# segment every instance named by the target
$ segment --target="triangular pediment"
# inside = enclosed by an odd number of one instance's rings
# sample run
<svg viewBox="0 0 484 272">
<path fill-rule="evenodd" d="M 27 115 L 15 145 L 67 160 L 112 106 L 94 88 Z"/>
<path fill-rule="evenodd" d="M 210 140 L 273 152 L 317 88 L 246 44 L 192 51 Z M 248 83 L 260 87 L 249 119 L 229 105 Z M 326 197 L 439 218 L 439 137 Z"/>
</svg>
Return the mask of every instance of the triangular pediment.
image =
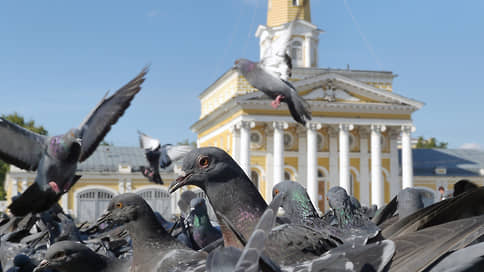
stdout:
<svg viewBox="0 0 484 272">
<path fill-rule="evenodd" d="M 400 105 L 404 105 L 419 109 L 424 105 L 422 102 L 408 98 L 390 91 L 374 87 L 363 82 L 358 81 L 333 72 L 329 72 L 305 79 L 293 82 L 300 95 L 308 101 L 344 102 L 351 103 L 379 103 Z M 245 100 L 262 99 L 266 96 L 261 92 L 253 92 L 239 97 L 240 100 Z"/>
</svg>

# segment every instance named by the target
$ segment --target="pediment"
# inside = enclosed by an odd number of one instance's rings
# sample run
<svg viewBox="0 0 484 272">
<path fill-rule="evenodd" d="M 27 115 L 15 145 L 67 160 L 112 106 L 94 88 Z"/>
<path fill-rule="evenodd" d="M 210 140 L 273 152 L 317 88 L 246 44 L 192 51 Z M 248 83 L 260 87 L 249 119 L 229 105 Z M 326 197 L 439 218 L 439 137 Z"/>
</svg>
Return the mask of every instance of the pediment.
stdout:
<svg viewBox="0 0 484 272">
<path fill-rule="evenodd" d="M 305 79 L 293 82 L 300 95 L 304 98 L 309 101 L 343 102 L 352 103 L 379 103 L 401 105 L 410 106 L 416 109 L 420 109 L 425 103 L 409 98 L 403 96 L 391 91 L 380 89 L 362 82 L 355 80 L 333 72 L 329 72 Z M 239 99 L 244 100 L 262 99 L 266 96 L 261 92 L 253 92 L 239 97 Z"/>
</svg>

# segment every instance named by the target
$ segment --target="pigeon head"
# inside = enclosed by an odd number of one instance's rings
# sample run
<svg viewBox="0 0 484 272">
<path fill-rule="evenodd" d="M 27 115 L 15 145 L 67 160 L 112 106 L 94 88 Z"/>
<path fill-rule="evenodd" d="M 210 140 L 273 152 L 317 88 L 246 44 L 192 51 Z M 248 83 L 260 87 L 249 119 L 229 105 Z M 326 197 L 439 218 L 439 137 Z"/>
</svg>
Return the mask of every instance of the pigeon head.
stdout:
<svg viewBox="0 0 484 272">
<path fill-rule="evenodd" d="M 29 266 L 33 264 L 31 259 L 27 255 L 21 254 L 17 254 L 19 255 L 16 255 L 13 261 L 13 263 L 16 267 L 20 267 L 20 268 Z"/>
<path fill-rule="evenodd" d="M 314 208 L 304 187 L 300 184 L 296 182 L 292 181 L 284 181 L 277 184 L 273 187 L 272 194 L 273 198 L 277 195 L 284 193 L 282 203 L 282 207 L 287 215 L 292 216 L 292 215 L 303 216 L 318 216 Z"/>
<path fill-rule="evenodd" d="M 42 271 L 46 269 L 54 269 L 62 272 L 65 271 L 91 271 L 102 268 L 105 264 L 104 260 L 98 255 L 82 244 L 71 241 L 61 241 L 52 245 L 45 254 L 45 259 L 41 261 L 39 265 L 33 271 Z"/>
<path fill-rule="evenodd" d="M 254 69 L 256 65 L 257 64 L 246 59 L 237 59 L 234 64 L 234 68 L 240 72 L 241 74 L 245 76 L 246 75 Z"/>
<path fill-rule="evenodd" d="M 207 214 L 207 209 L 205 201 L 205 199 L 201 198 L 193 198 L 190 203 L 191 211 L 196 214 L 199 215 Z"/>
<path fill-rule="evenodd" d="M 341 187 L 337 186 L 331 188 L 330 189 L 327 194 L 327 199 L 329 204 L 331 208 L 335 210 L 339 209 L 346 208 L 349 206 L 351 200 L 350 199 L 345 189 Z"/>
<path fill-rule="evenodd" d="M 48 153 L 52 156 L 62 161 L 66 161 L 73 162 L 79 160 L 79 156 L 81 151 L 81 139 L 79 136 L 81 132 L 77 129 L 71 129 L 65 134 L 51 137 L 48 150 Z"/>
<path fill-rule="evenodd" d="M 202 148 L 195 149 L 185 155 L 182 168 L 183 174 L 179 177 L 170 186 L 170 191 L 171 193 L 184 186 L 189 185 L 194 185 L 205 191 L 209 183 L 223 183 L 245 172 L 241 169 L 238 165 L 226 152 L 219 148 L 215 147 L 204 147 Z"/>
<path fill-rule="evenodd" d="M 131 222 L 136 220 L 142 216 L 148 214 L 154 214 L 152 209 L 142 197 L 134 193 L 125 193 L 115 196 L 110 202 L 107 209 L 106 213 L 98 220 L 97 224 L 99 224 L 107 221 L 111 222 L 115 224 L 122 224 Z"/>
</svg>

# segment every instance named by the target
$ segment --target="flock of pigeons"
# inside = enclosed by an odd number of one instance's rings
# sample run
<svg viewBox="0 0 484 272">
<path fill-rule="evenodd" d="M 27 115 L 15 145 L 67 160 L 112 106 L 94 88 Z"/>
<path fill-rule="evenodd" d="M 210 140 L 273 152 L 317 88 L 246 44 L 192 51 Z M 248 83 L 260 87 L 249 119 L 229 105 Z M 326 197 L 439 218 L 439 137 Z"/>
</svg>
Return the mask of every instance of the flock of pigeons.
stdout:
<svg viewBox="0 0 484 272">
<path fill-rule="evenodd" d="M 153 210 L 141 196 L 131 193 L 120 194 L 111 200 L 106 212 L 93 224 L 85 223 L 77 226 L 56 202 L 81 178 L 76 173 L 78 163 L 88 159 L 140 90 L 147 71 L 146 67 L 141 73 L 111 96 L 105 96 L 78 128 L 72 129 L 62 135 L 49 137 L 33 133 L 0 117 L 0 159 L 21 168 L 37 172 L 35 182 L 20 195 L 13 198 L 9 208 L 12 215 L 0 214 L 0 271 L 197 271 L 484 271 L 484 189 L 467 182 L 456 184 L 453 197 L 425 207 L 422 192 L 413 188 L 404 189 L 384 207 L 363 207 L 341 187 L 331 188 L 326 194 L 331 210 L 320 217 L 301 184 L 291 181 L 275 181 L 272 202 L 268 205 L 255 186 L 235 161 L 224 151 L 216 147 L 194 148 L 187 146 L 160 145 L 160 141 L 140 132 L 140 146 L 145 149 L 149 166 L 140 170 L 153 183 L 163 184 L 159 171 L 178 159 L 183 159 L 182 175 L 169 186 L 171 193 L 185 186 L 196 186 L 202 189 L 216 214 L 217 222 L 211 222 L 205 201 L 190 191 L 184 191 L 178 204 L 182 213 L 173 223 Z M 294 120 L 304 125 L 311 117 L 309 107 L 288 80 L 291 74 L 291 59 L 286 53 L 294 24 L 294 20 L 267 51 L 260 64 L 242 59 L 235 61 L 235 68 L 256 88 L 274 99 L 272 106 L 277 108 L 282 101 L 286 103 Z"/>
</svg>

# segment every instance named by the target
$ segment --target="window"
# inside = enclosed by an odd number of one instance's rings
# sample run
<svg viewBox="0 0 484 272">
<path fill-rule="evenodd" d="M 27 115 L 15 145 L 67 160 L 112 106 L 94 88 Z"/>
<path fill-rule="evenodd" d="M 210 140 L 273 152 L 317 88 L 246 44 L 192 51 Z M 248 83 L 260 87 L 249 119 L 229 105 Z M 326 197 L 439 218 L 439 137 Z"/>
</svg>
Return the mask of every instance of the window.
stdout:
<svg viewBox="0 0 484 272">
<path fill-rule="evenodd" d="M 299 6 L 299 0 L 292 0 L 292 5 L 295 6 Z"/>
<path fill-rule="evenodd" d="M 291 50 L 291 57 L 292 63 L 298 66 L 300 66 L 302 63 L 302 43 L 299 41 L 295 41 L 292 43 Z"/>
<path fill-rule="evenodd" d="M 171 205 L 170 195 L 167 191 L 160 189 L 145 189 L 136 193 L 141 196 L 150 206 L 155 212 L 159 212 L 163 217 L 167 219 L 171 218 L 172 214 Z"/>
<path fill-rule="evenodd" d="M 324 146 L 324 136 L 320 133 L 318 133 L 317 136 L 317 147 L 318 151 L 319 151 L 323 150 Z"/>
<path fill-rule="evenodd" d="M 113 198 L 114 194 L 108 191 L 103 190 L 99 189 L 92 189 L 84 192 L 78 195 L 77 200 L 78 205 L 77 209 L 77 218 L 78 222 L 83 222 L 87 221 L 90 222 L 94 222 L 106 209 L 111 199 Z"/>
<path fill-rule="evenodd" d="M 257 131 L 252 131 L 250 134 L 250 140 L 251 148 L 260 148 L 262 146 L 262 142 L 263 138 L 261 133 Z"/>
<path fill-rule="evenodd" d="M 291 133 L 287 132 L 285 132 L 284 135 L 284 140 L 283 138 L 284 144 L 284 146 L 286 150 L 291 149 L 294 143 L 293 142 L 293 137 Z"/>
</svg>

